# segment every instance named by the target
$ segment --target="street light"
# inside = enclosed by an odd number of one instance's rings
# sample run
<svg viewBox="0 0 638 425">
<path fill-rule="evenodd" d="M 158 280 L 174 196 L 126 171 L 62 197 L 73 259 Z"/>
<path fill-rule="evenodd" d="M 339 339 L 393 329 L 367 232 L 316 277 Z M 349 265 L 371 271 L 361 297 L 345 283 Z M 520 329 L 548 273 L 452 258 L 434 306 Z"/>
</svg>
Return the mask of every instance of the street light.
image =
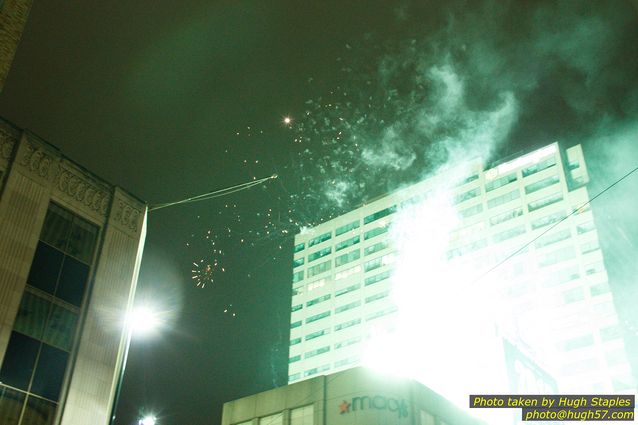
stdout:
<svg viewBox="0 0 638 425">
<path fill-rule="evenodd" d="M 154 416 L 150 415 L 148 415 L 138 421 L 138 425 L 155 425 L 156 423 L 156 419 Z"/>
<path fill-rule="evenodd" d="M 110 424 L 114 424 L 116 417 L 116 413 L 122 386 L 131 341 L 133 334 L 140 335 L 147 335 L 160 328 L 163 324 L 161 317 L 157 311 L 147 306 L 140 306 L 134 308 L 127 316 L 124 321 L 124 326 L 126 334 L 126 343 L 120 368 L 116 387 L 116 391 L 112 407 Z M 139 421 L 139 425 L 155 425 L 155 417 L 151 416 L 146 416 Z"/>
<path fill-rule="evenodd" d="M 158 313 L 147 306 L 141 306 L 134 309 L 129 316 L 128 320 L 128 324 L 131 333 L 134 333 L 140 335 L 147 335 L 160 327 L 161 321 Z"/>
</svg>

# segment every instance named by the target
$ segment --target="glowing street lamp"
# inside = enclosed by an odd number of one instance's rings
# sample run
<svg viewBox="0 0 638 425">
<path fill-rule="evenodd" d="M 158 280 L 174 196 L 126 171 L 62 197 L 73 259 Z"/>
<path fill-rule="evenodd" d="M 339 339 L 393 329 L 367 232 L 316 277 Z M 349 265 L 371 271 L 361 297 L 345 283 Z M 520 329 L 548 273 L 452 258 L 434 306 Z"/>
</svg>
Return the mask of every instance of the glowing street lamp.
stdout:
<svg viewBox="0 0 638 425">
<path fill-rule="evenodd" d="M 127 316 L 124 321 L 126 336 L 126 343 L 120 368 L 119 373 L 114 400 L 111 413 L 111 424 L 114 424 L 126 366 L 131 341 L 133 334 L 140 336 L 150 334 L 162 327 L 163 322 L 159 313 L 148 306 L 140 306 L 134 308 Z M 139 420 L 139 425 L 155 425 L 155 417 L 151 416 L 147 416 Z"/>
<path fill-rule="evenodd" d="M 156 419 L 154 416 L 150 415 L 148 415 L 138 421 L 138 425 L 155 425 L 156 423 Z"/>
<path fill-rule="evenodd" d="M 142 306 L 134 309 L 129 316 L 127 321 L 128 321 L 129 332 L 138 335 L 147 335 L 158 329 L 162 323 L 157 312 L 147 306 Z"/>
</svg>

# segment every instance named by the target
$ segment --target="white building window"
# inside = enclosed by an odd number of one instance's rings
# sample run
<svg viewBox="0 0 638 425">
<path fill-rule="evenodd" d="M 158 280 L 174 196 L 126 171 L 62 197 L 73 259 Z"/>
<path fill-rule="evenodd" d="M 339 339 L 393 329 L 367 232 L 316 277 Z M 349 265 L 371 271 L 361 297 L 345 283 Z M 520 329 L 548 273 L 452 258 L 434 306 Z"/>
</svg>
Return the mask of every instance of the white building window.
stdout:
<svg viewBox="0 0 638 425">
<path fill-rule="evenodd" d="M 290 425 L 313 425 L 314 413 L 314 409 L 312 404 L 299 408 L 291 409 L 290 414 Z"/>
<path fill-rule="evenodd" d="M 283 425 L 283 413 L 281 412 L 279 413 L 259 418 L 259 425 Z"/>
<path fill-rule="evenodd" d="M 433 415 L 426 411 L 422 410 L 420 412 L 421 425 L 435 425 L 435 419 Z"/>
</svg>

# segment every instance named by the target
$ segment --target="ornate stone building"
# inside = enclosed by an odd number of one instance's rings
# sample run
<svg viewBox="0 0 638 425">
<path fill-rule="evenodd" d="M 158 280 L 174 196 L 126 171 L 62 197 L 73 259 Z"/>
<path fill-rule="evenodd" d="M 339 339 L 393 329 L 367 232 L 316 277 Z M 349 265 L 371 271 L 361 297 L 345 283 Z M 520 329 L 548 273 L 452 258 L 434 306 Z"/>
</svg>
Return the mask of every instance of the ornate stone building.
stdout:
<svg viewBox="0 0 638 425">
<path fill-rule="evenodd" d="M 145 237 L 147 205 L 121 188 L 109 184 L 68 159 L 57 149 L 27 131 L 18 129 L 4 121 L 0 121 L 0 417 L 5 425 L 46 424 L 108 424 L 127 340 L 123 319 L 132 305 Z"/>
</svg>

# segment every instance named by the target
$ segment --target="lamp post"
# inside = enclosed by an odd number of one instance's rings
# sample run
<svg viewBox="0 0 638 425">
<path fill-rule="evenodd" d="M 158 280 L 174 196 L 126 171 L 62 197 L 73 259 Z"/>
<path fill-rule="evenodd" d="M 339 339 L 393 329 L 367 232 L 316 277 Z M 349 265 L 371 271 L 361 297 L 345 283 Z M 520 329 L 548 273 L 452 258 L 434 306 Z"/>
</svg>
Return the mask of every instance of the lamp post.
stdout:
<svg viewBox="0 0 638 425">
<path fill-rule="evenodd" d="M 133 309 L 129 315 L 125 318 L 124 325 L 126 336 L 126 340 L 125 347 L 121 364 L 119 371 L 114 399 L 111 411 L 111 416 L 110 425 L 114 424 L 126 367 L 131 340 L 134 334 L 148 334 L 160 327 L 162 323 L 159 314 L 152 309 L 146 306 L 141 306 Z M 155 418 L 152 416 L 146 416 L 139 421 L 139 425 L 155 425 Z"/>
<path fill-rule="evenodd" d="M 148 416 L 146 416 L 138 421 L 138 425 L 155 425 L 156 423 L 156 419 L 154 416 L 150 415 Z"/>
</svg>

